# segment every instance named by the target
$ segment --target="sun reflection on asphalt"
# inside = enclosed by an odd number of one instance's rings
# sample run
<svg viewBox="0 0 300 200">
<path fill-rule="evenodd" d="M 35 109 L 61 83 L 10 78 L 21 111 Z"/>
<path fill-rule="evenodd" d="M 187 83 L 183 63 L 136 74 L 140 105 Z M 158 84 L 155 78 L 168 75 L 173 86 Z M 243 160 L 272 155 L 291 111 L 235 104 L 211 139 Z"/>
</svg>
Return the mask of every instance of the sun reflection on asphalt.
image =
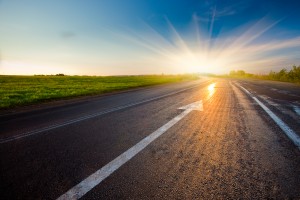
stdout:
<svg viewBox="0 0 300 200">
<path fill-rule="evenodd" d="M 208 98 L 212 97 L 215 92 L 215 87 L 216 83 L 213 83 L 208 86 L 208 90 L 209 94 L 208 92 Z"/>
</svg>

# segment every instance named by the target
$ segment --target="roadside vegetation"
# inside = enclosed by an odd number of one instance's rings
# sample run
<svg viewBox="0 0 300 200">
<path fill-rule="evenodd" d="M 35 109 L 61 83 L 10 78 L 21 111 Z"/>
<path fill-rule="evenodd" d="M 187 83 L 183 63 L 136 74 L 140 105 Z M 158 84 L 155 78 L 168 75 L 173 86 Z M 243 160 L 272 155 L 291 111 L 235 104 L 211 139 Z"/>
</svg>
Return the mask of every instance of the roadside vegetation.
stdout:
<svg viewBox="0 0 300 200">
<path fill-rule="evenodd" d="M 95 76 L 67 76 L 63 74 L 58 74 L 51 76 L 46 75 L 24 76 L 0 76 L 0 109 L 9 108 L 17 106 L 26 105 L 53 100 L 70 98 L 73 97 L 88 95 L 94 95 L 140 87 L 169 83 L 173 83 L 183 81 L 194 80 L 199 77 L 196 75 L 156 75 L 134 76 L 111 76 L 107 77 Z"/>
<path fill-rule="evenodd" d="M 296 83 L 300 84 L 300 64 L 297 68 L 297 66 L 293 66 L 292 69 L 288 70 L 286 69 L 282 69 L 278 72 L 270 71 L 270 73 L 265 75 L 255 74 L 248 73 L 242 70 L 236 70 L 230 71 L 229 75 L 226 75 L 226 77 L 239 78 L 250 78 L 266 80 L 272 80 L 276 81 L 289 82 Z"/>
</svg>

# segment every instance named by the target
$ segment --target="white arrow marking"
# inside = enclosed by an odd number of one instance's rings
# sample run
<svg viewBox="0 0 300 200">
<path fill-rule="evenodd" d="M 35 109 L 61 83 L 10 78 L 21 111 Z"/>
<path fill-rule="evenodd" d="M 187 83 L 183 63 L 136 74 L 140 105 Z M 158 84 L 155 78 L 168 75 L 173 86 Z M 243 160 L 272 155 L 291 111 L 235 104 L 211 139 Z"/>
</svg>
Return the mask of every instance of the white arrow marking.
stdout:
<svg viewBox="0 0 300 200">
<path fill-rule="evenodd" d="M 106 178 L 119 168 L 136 155 L 170 128 L 183 118 L 193 110 L 203 111 L 202 99 L 201 101 L 196 102 L 183 107 L 179 108 L 184 110 L 182 113 L 175 117 L 167 123 L 152 133 L 132 147 L 120 155 L 116 158 L 94 173 L 72 188 L 64 194 L 59 197 L 58 200 L 73 199 L 79 199 L 92 189 L 99 184 Z"/>
<path fill-rule="evenodd" d="M 203 105 L 202 101 L 203 100 L 199 101 L 193 103 L 179 108 L 179 109 L 186 110 L 194 110 L 203 111 Z"/>
<path fill-rule="evenodd" d="M 293 106 L 294 110 L 300 117 L 300 108 L 298 106 L 294 105 Z"/>
</svg>

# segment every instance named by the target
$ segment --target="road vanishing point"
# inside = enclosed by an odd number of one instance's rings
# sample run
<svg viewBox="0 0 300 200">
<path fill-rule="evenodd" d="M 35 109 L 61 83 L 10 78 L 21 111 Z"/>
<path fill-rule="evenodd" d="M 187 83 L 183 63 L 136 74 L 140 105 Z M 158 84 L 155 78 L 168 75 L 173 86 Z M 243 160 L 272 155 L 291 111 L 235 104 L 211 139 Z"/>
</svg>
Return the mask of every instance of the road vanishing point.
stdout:
<svg viewBox="0 0 300 200">
<path fill-rule="evenodd" d="M 214 78 L 202 78 L 201 80 L 142 88 L 113 94 L 46 104 L 19 109 L 0 114 L 0 199 L 212 199 L 300 199 L 300 87 L 294 84 L 266 81 L 241 80 Z"/>
</svg>

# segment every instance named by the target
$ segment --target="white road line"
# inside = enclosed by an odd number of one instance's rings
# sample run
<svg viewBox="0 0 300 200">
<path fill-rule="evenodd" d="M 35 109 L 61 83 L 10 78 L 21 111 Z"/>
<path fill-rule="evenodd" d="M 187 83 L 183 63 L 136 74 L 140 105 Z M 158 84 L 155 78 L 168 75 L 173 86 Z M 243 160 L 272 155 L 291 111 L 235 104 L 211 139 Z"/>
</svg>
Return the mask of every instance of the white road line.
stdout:
<svg viewBox="0 0 300 200">
<path fill-rule="evenodd" d="M 186 109 L 182 113 L 175 117 L 167 123 L 152 133 L 132 147 L 113 160 L 103 167 L 94 173 L 72 188 L 64 194 L 60 196 L 57 200 L 79 199 L 92 189 L 99 184 L 106 178 L 119 168 L 136 155 L 170 128 L 183 118 L 193 110 L 197 110 L 202 111 L 203 109 L 202 101 L 200 101 L 178 109 Z"/>
<path fill-rule="evenodd" d="M 93 114 L 88 115 L 72 120 L 70 120 L 60 124 L 56 124 L 43 128 L 36 130 L 31 131 L 16 135 L 1 139 L 0 140 L 0 144 L 10 142 L 15 140 L 20 139 L 44 132 L 72 124 L 89 119 L 100 116 L 110 113 L 128 108 L 142 104 L 146 103 L 176 94 L 195 88 L 199 86 L 198 84 L 194 86 L 180 90 L 173 92 L 160 96 L 152 98 L 138 102 L 133 103 L 122 106 L 116 107 L 108 110 Z M 201 84 L 208 82 L 206 81 Z"/>
<path fill-rule="evenodd" d="M 300 150 L 300 137 L 286 124 L 277 116 L 266 106 L 259 100 L 251 94 L 248 90 L 241 86 L 242 85 L 237 84 L 239 87 L 252 97 L 265 112 L 271 117 L 274 121 L 284 132 L 292 141 Z"/>
</svg>

